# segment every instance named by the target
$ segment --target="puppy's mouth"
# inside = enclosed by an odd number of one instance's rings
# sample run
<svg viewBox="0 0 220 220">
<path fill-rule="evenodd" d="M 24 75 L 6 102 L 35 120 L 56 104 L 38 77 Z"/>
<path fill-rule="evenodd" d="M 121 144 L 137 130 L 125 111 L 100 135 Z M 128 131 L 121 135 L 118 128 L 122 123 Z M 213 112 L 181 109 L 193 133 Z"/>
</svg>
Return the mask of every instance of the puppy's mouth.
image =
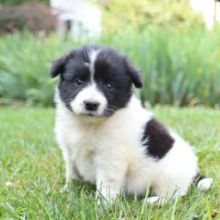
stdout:
<svg viewBox="0 0 220 220">
<path fill-rule="evenodd" d="M 82 112 L 77 114 L 77 115 L 87 118 L 102 118 L 105 117 L 101 114 L 96 113 L 98 112 L 89 112 L 85 111 L 87 112 Z"/>
<path fill-rule="evenodd" d="M 84 113 L 84 116 L 93 117 L 100 117 L 98 115 L 90 112 L 86 113 Z"/>
<path fill-rule="evenodd" d="M 106 109 L 103 113 L 91 112 L 86 111 L 84 112 L 78 113 L 78 115 L 86 118 L 108 118 L 112 116 L 115 112 L 116 111 L 109 111 L 109 109 Z"/>
<path fill-rule="evenodd" d="M 104 116 L 97 113 L 89 112 L 84 112 L 76 114 L 78 117 L 77 117 L 80 121 L 88 123 L 93 123 L 102 122 L 106 120 L 106 116 L 105 118 Z"/>
<path fill-rule="evenodd" d="M 98 111 L 92 111 L 84 109 L 82 109 L 78 110 L 74 108 L 71 105 L 71 110 L 74 114 L 79 116 L 81 118 L 92 118 L 96 119 L 100 118 L 101 119 L 105 119 L 109 118 L 113 115 L 114 115 L 117 110 L 115 107 L 111 106 L 106 107 L 106 108 L 101 111 L 100 110 Z"/>
</svg>

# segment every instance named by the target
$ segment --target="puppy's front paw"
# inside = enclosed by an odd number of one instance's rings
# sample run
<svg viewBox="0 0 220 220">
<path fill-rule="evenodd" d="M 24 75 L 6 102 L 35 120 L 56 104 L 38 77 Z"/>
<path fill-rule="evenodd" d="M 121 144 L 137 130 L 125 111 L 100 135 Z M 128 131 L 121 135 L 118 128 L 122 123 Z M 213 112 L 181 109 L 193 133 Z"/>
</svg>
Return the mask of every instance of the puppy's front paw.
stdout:
<svg viewBox="0 0 220 220">
<path fill-rule="evenodd" d="M 116 196 L 117 195 L 109 195 L 108 193 L 108 195 L 101 192 L 97 190 L 96 193 L 96 198 L 98 205 L 103 205 L 107 206 L 113 204 L 115 200 Z"/>
<path fill-rule="evenodd" d="M 152 196 L 148 198 L 147 198 L 146 202 L 149 204 L 158 204 L 159 202 L 159 197 L 157 196 Z"/>
<path fill-rule="evenodd" d="M 158 196 L 152 196 L 148 198 L 147 198 L 146 202 L 149 204 L 158 206 L 162 206 L 166 204 L 169 200 L 168 200 L 164 198 L 162 198 Z"/>
</svg>

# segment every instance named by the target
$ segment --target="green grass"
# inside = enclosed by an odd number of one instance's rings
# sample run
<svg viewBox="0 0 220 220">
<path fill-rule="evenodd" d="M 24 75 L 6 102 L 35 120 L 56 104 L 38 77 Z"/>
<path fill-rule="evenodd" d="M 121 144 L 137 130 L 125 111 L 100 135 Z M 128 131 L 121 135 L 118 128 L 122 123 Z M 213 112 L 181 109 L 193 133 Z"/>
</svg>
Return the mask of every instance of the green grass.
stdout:
<svg viewBox="0 0 220 220">
<path fill-rule="evenodd" d="M 196 147 L 200 161 L 201 169 L 204 174 L 214 178 L 214 185 L 211 190 L 206 193 L 199 192 L 195 189 L 191 189 L 188 195 L 175 202 L 164 207 L 147 206 L 144 199 L 122 196 L 110 207 L 98 206 L 94 200 L 95 188 L 86 183 L 75 182 L 72 186 L 70 193 L 61 194 L 60 190 L 64 183 L 64 165 L 62 159 L 61 153 L 54 140 L 53 130 L 54 122 L 54 110 L 50 109 L 34 108 L 0 108 L 0 115 L 0 207 L 0 219 L 92 219 L 160 219 L 212 219 L 211 215 L 216 211 L 218 212 L 216 219 L 220 219 L 220 201 L 219 197 L 220 189 L 220 113 L 219 111 L 202 108 L 187 108 L 179 109 L 168 107 L 162 107 L 158 106 L 153 109 L 158 118 L 170 126 L 174 128 L 185 138 Z M 9 181 L 13 185 L 8 187 L 4 184 Z"/>
</svg>

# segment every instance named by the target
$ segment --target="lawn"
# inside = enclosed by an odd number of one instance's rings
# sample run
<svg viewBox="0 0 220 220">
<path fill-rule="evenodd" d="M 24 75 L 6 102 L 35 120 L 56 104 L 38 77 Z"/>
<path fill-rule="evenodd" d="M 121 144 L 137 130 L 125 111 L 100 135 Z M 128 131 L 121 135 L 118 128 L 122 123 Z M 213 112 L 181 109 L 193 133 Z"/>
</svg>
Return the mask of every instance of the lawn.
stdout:
<svg viewBox="0 0 220 220">
<path fill-rule="evenodd" d="M 88 184 L 77 182 L 73 183 L 72 187 L 69 193 L 60 193 L 60 190 L 64 183 L 64 167 L 61 154 L 54 140 L 53 130 L 54 122 L 54 109 L 32 108 L 1 108 L 0 113 L 0 212 L 0 219 L 92 219 L 156 219 L 176 219 L 210 219 L 217 214 L 216 219 L 220 219 L 220 140 L 220 111 L 203 108 L 188 108 L 178 109 L 170 107 L 162 107 L 158 106 L 153 109 L 158 118 L 169 126 L 174 128 L 195 147 L 199 156 L 202 173 L 214 178 L 214 186 L 206 193 L 202 193 L 192 188 L 187 196 L 173 203 L 162 207 L 158 207 L 146 205 L 144 198 L 138 198 L 122 196 L 110 207 L 97 205 L 94 199 L 95 192 L 94 187 Z"/>
</svg>

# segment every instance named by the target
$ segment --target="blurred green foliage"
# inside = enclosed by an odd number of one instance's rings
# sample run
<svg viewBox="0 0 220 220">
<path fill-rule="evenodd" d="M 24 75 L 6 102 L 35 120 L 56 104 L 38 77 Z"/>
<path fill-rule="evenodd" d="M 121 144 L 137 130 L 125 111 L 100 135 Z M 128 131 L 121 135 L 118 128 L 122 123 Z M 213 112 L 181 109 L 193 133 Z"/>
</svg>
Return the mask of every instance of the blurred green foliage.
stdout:
<svg viewBox="0 0 220 220">
<path fill-rule="evenodd" d="M 216 30 L 212 32 L 208 32 L 204 29 L 186 29 L 188 30 L 172 29 L 167 30 L 159 29 L 147 29 L 141 33 L 129 31 L 124 31 L 107 39 L 106 43 L 109 43 L 122 50 L 131 57 L 134 63 L 142 70 L 144 81 L 144 87 L 142 90 L 142 97 L 151 103 L 172 104 L 179 106 L 203 104 L 211 106 L 220 105 L 220 46 L 220 37 L 219 39 L 220 30 Z"/>
<path fill-rule="evenodd" d="M 25 102 L 29 105 L 37 104 L 45 106 L 51 105 L 53 101 L 52 98 L 54 84 L 50 78 L 49 71 L 51 61 L 74 46 L 73 42 L 65 43 L 55 36 L 51 36 L 48 38 L 40 37 L 28 32 L 23 33 L 18 33 L 0 38 L 0 52 L 1 50 L 0 59 L 0 103 L 9 104 L 15 101 L 21 102 Z"/>
<path fill-rule="evenodd" d="M 118 31 L 122 31 L 131 28 L 137 31 L 141 31 L 149 27 L 161 27 L 165 28 L 168 27 L 185 28 L 203 26 L 203 20 L 201 16 L 194 13 L 190 7 L 188 1 L 184 0 L 168 0 L 164 1 L 158 0 L 108 0 L 100 0 L 99 2 L 102 7 L 103 15 L 103 25 L 105 33 L 114 33 Z"/>
<path fill-rule="evenodd" d="M 99 0 L 103 10 L 104 26 L 104 33 L 101 39 L 97 40 L 88 39 L 84 37 L 80 40 L 64 40 L 62 36 L 52 35 L 45 37 L 34 35 L 28 32 L 18 33 L 0 38 L 0 104 L 9 104 L 17 102 L 24 102 L 29 105 L 38 105 L 47 106 L 52 104 L 53 100 L 53 93 L 54 81 L 50 79 L 49 70 L 51 61 L 67 52 L 72 48 L 85 44 L 92 43 L 98 43 L 113 46 L 129 56 L 132 61 L 142 70 L 144 83 L 144 87 L 140 93 L 141 97 L 153 104 L 159 103 L 164 104 L 173 104 L 178 106 L 193 105 L 201 104 L 214 107 L 220 105 L 220 37 L 219 39 L 220 31 L 218 29 L 208 32 L 204 29 L 201 17 L 193 13 L 186 1 L 169 0 L 165 1 L 157 0 L 109 0 Z M 20 0 L 0 1 L 1 4 L 17 4 L 30 1 Z M 44 0 L 40 2 L 49 2 Z"/>
<path fill-rule="evenodd" d="M 129 56 L 130 58 L 142 71 L 144 82 L 144 86 L 141 92 L 142 97 L 151 103 L 173 104 L 179 106 L 201 104 L 214 107 L 220 104 L 220 37 L 220 30 L 208 32 L 204 29 L 188 29 L 182 30 L 173 28 L 169 29 L 149 28 L 141 32 L 126 30 L 113 34 L 105 34 L 97 43 L 113 46 Z M 86 39 L 78 41 L 74 40 L 64 40 L 63 38 L 52 35 L 46 38 L 28 33 L 23 33 L 6 36 L 0 39 L 0 104 L 9 104 L 18 101 L 24 102 L 30 105 L 40 105 L 47 106 L 52 104 L 53 100 L 53 93 L 54 81 L 50 79 L 49 70 L 51 61 L 57 58 L 67 52 L 71 49 L 86 43 L 95 43 L 94 40 L 90 40 Z"/>
</svg>

